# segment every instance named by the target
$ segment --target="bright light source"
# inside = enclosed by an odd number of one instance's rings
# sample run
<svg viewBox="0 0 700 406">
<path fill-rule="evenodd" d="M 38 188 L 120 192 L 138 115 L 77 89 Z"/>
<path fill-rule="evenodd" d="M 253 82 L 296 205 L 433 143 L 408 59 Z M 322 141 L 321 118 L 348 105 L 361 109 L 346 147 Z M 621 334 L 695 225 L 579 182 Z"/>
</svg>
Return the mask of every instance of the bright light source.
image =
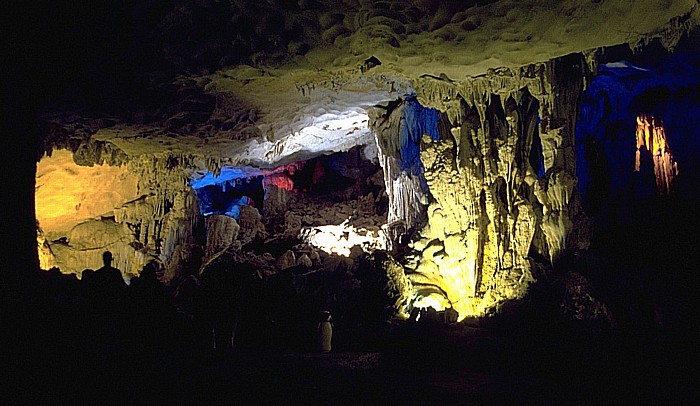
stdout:
<svg viewBox="0 0 700 406">
<path fill-rule="evenodd" d="M 413 303 L 413 307 L 423 309 L 431 307 L 437 311 L 442 311 L 451 306 L 448 300 L 442 295 L 434 292 L 424 296 L 419 295 Z"/>
<path fill-rule="evenodd" d="M 325 114 L 314 119 L 314 124 L 303 128 L 298 132 L 284 139 L 284 147 L 281 152 L 286 155 L 302 151 L 316 155 L 336 151 L 343 151 L 348 150 L 354 146 L 367 144 L 372 138 L 368 125 L 369 119 L 368 114 L 353 112 L 338 114 Z"/>
<path fill-rule="evenodd" d="M 307 243 L 325 251 L 330 254 L 349 256 L 352 248 L 356 245 L 360 246 L 365 252 L 369 252 L 386 249 L 386 243 L 385 239 L 379 232 L 351 226 L 348 219 L 339 225 L 331 225 L 301 228 L 300 238 Z"/>
</svg>

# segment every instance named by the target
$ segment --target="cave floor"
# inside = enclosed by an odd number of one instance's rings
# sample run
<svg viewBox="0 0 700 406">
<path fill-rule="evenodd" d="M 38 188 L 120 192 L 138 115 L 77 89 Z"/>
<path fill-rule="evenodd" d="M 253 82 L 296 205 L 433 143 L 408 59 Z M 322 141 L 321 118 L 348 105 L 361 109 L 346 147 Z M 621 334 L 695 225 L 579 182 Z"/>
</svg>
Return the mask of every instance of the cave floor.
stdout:
<svg viewBox="0 0 700 406">
<path fill-rule="evenodd" d="M 214 354 L 201 339 L 169 327 L 167 339 L 150 340 L 93 337 L 76 322 L 80 316 L 63 313 L 58 307 L 38 313 L 26 312 L 19 318 L 5 320 L 17 328 L 4 330 L 2 392 L 3 404 L 31 403 L 163 404 L 380 404 L 388 405 L 429 404 L 453 405 L 476 404 L 604 404 L 612 403 L 667 404 L 697 393 L 694 377 L 697 367 L 690 348 L 697 348 L 697 332 L 652 330 L 632 334 L 616 332 L 597 336 L 564 334 L 538 326 L 528 329 L 512 325 L 481 326 L 405 323 L 384 324 L 371 327 L 378 333 L 369 350 L 338 350 L 327 354 L 264 348 L 236 348 L 224 354 Z"/>
<path fill-rule="evenodd" d="M 57 285 L 40 291 L 35 284 L 31 293 L 0 294 L 0 404 L 353 404 L 411 405 L 520 404 L 666 404 L 700 396 L 698 385 L 700 335 L 695 316 L 662 326 L 646 325 L 609 330 L 577 329 L 553 320 L 538 308 L 506 317 L 455 324 L 398 321 L 368 322 L 345 332 L 336 321 L 332 353 L 315 353 L 314 332 L 295 336 L 287 330 L 277 332 L 276 340 L 262 337 L 252 323 L 238 325 L 235 347 L 226 353 L 213 353 L 207 330 L 190 317 L 170 310 L 138 317 L 124 312 L 114 320 L 98 319 L 81 297 Z M 299 337 L 310 338 L 300 345 Z"/>
</svg>

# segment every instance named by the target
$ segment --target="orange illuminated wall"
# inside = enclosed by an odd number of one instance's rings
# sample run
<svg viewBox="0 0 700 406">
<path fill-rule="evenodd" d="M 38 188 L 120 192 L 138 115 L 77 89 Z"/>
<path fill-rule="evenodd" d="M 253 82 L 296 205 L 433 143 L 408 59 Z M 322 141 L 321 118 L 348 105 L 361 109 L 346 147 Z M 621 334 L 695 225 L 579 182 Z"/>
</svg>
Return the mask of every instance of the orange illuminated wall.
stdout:
<svg viewBox="0 0 700 406">
<path fill-rule="evenodd" d="M 678 167 L 673 158 L 664 128 L 661 120 L 650 115 L 640 113 L 637 117 L 636 144 L 636 153 L 635 172 L 641 171 L 641 161 L 646 158 L 642 154 L 651 154 L 656 182 L 657 187 L 660 193 L 665 195 L 669 193 L 674 179 L 678 174 Z"/>
</svg>

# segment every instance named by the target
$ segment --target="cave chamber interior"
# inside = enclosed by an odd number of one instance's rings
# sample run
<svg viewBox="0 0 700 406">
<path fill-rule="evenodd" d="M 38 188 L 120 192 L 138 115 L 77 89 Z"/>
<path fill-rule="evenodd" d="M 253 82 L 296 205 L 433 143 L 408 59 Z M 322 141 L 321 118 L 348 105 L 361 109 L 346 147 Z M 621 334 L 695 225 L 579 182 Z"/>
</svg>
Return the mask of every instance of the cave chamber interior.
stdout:
<svg viewBox="0 0 700 406">
<path fill-rule="evenodd" d="M 687 343 L 698 348 L 698 274 L 693 260 L 700 223 L 696 205 L 700 195 L 700 33 L 700 6 L 693 0 L 560 2 L 508 1 L 439 2 L 195 1 L 135 6 L 135 1 L 82 14 L 92 25 L 72 24 L 69 33 L 48 41 L 57 23 L 47 17 L 46 44 L 60 42 L 72 52 L 43 45 L 34 54 L 51 56 L 58 64 L 39 62 L 26 75 L 24 60 L 10 74 L 12 95 L 33 106 L 30 111 L 3 96 L 3 128 L 21 144 L 22 198 L 35 204 L 10 223 L 33 248 L 18 251 L 20 260 L 38 259 L 40 272 L 13 271 L 24 286 L 12 292 L 10 328 L 2 328 L 3 383 L 0 400 L 22 390 L 42 403 L 112 392 L 125 402 L 282 403 L 299 400 L 328 404 L 347 396 L 351 404 L 606 403 L 608 391 L 634 403 L 662 403 L 695 386 Z M 106 290 L 94 277 L 109 249 L 126 285 Z M 318 354 L 319 322 L 326 322 L 332 314 L 333 353 Z M 48 96 L 42 93 L 56 71 L 67 76 Z M 24 144 L 24 131 L 38 137 Z"/>
<path fill-rule="evenodd" d="M 415 92 L 370 107 L 355 144 L 292 149 L 275 158 L 277 163 L 223 166 L 209 171 L 191 157 L 168 155 L 141 164 L 118 159 L 85 160 L 85 148 L 105 148 L 105 143 L 79 147 L 75 157 L 69 150 L 55 150 L 38 163 L 36 196 L 39 252 L 42 268 L 58 267 L 62 272 L 78 274 L 98 266 L 101 253 L 106 247 L 115 252 L 115 263 L 129 281 L 149 262 L 158 262 L 159 278 L 174 289 L 189 276 L 199 276 L 222 251 L 237 252 L 234 263 L 256 264 L 260 275 L 272 276 L 288 268 L 302 274 L 326 268 L 328 255 L 354 256 L 379 250 L 392 253 L 403 269 L 394 284 L 399 298 L 392 307 L 405 318 L 414 310 L 434 308 L 443 320 L 483 315 L 496 313 L 504 303 L 527 296 L 527 285 L 547 275 L 559 262 L 588 276 L 618 311 L 633 299 L 614 293 L 631 278 L 638 281 L 639 289 L 662 289 L 655 280 L 673 261 L 671 237 L 690 232 L 689 222 L 677 222 L 676 210 L 690 211 L 681 203 L 698 194 L 689 175 L 697 172 L 697 152 L 691 136 L 697 127 L 697 53 L 682 51 L 655 59 L 613 48 L 607 51 L 579 99 L 576 113 L 576 92 L 557 96 L 565 103 L 554 112 L 547 89 L 526 81 L 494 93 L 476 93 L 474 88 L 447 90 L 434 78 L 424 77 L 420 98 L 431 91 L 443 94 L 441 103 L 425 99 L 430 108 L 422 106 Z M 574 54 L 552 64 L 551 80 L 574 89 L 579 61 Z M 570 230 L 585 228 L 590 215 L 595 236 L 590 255 L 571 254 L 588 243 Z M 577 117 L 575 135 L 551 132 L 555 115 L 565 120 Z M 386 272 L 394 258 L 377 265 Z M 352 110 L 352 125 L 358 126 L 357 111 Z M 328 303 L 329 291 L 315 303 Z M 570 164 L 571 150 L 575 149 L 575 165 Z M 635 61 L 615 59 L 622 53 Z M 557 189 L 567 190 L 562 200 Z M 600 310 L 612 324 L 607 310 Z M 652 303 L 658 315 L 661 305 Z"/>
</svg>

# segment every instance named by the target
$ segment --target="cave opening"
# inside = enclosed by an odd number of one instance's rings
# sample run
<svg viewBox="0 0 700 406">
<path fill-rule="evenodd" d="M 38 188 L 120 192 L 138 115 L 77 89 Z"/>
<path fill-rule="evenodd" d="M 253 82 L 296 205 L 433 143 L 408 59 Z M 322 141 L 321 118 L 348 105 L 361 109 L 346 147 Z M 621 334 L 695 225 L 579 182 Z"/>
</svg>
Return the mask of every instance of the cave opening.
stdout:
<svg viewBox="0 0 700 406">
<path fill-rule="evenodd" d="M 196 193 L 201 215 L 208 217 L 219 215 L 232 217 L 242 224 L 249 223 L 250 215 L 244 220 L 241 214 L 244 206 L 255 206 L 261 225 L 265 232 L 247 243 L 245 250 L 258 255 L 271 255 L 275 258 L 283 257 L 287 251 L 307 252 L 308 256 L 312 252 L 303 247 L 306 243 L 331 255 L 348 256 L 353 246 L 358 245 L 367 253 L 384 247 L 381 227 L 386 223 L 387 201 L 384 191 L 384 173 L 377 160 L 376 143 L 357 145 L 345 151 L 318 155 L 311 158 L 269 168 L 258 168 L 249 166 L 223 167 L 217 177 L 211 172 L 196 172 L 189 183 Z M 212 230 L 221 225 L 215 221 L 207 223 Z"/>
<path fill-rule="evenodd" d="M 294 186 L 293 190 L 297 192 L 307 193 L 313 196 L 326 196 L 343 190 L 356 184 L 357 180 L 343 174 L 344 165 L 348 160 L 345 153 L 340 152 L 329 155 L 324 155 L 304 161 L 304 165 L 300 165 L 300 169 L 290 176 Z"/>
</svg>

